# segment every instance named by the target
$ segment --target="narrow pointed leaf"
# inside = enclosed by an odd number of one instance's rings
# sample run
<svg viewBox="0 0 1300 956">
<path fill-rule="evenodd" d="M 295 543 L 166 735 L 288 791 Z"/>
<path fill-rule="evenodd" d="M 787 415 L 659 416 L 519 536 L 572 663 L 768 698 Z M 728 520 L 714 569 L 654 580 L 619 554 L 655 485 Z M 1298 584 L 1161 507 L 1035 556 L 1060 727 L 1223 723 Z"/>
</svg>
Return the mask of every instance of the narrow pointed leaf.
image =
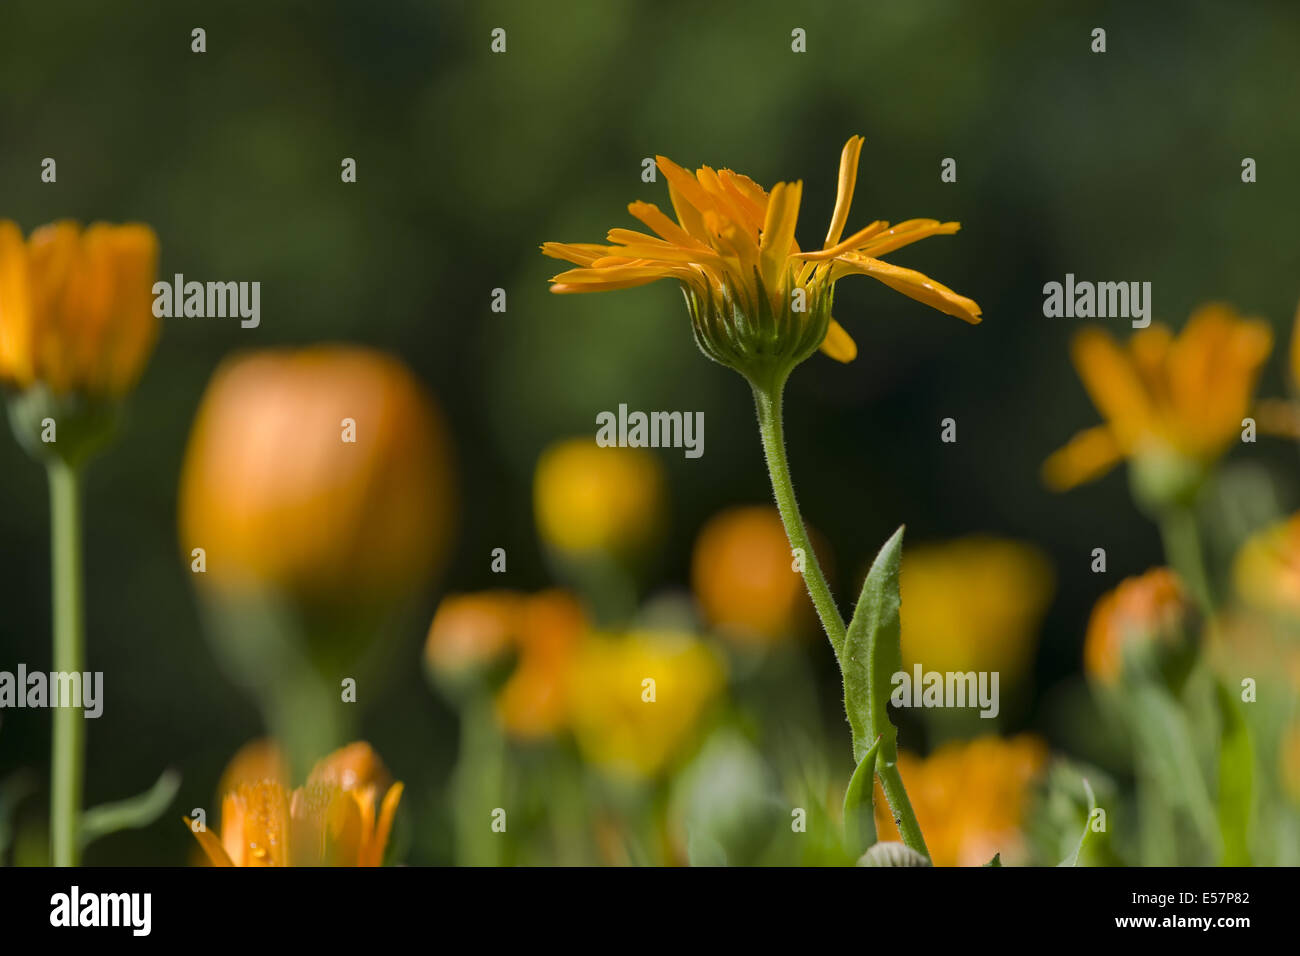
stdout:
<svg viewBox="0 0 1300 956">
<path fill-rule="evenodd" d="M 845 705 L 854 739 L 855 759 L 859 761 L 865 756 L 869 742 L 881 737 L 879 754 L 881 759 L 892 761 L 895 754 L 895 736 L 887 712 L 892 676 L 902 670 L 899 579 L 904 527 L 900 526 L 882 547 L 870 568 L 846 636 L 842 665 L 845 689 Z"/>
<path fill-rule="evenodd" d="M 874 817 L 874 773 L 879 741 L 878 737 L 860 762 L 851 778 L 845 795 L 843 813 L 846 849 L 856 857 L 877 841 Z"/>
</svg>

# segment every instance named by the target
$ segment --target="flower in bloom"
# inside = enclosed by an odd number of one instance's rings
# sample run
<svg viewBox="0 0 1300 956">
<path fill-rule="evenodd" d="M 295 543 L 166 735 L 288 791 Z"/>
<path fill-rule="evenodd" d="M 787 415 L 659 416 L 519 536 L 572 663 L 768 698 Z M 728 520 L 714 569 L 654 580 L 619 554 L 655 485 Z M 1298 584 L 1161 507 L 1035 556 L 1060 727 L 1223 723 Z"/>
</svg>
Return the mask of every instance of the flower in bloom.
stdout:
<svg viewBox="0 0 1300 956">
<path fill-rule="evenodd" d="M 971 323 L 980 321 L 980 306 L 921 273 L 886 262 L 880 257 L 929 236 L 956 233 L 959 223 L 917 218 L 893 225 L 878 220 L 844 237 L 864 139 L 855 135 L 846 142 L 841 156 L 836 204 L 821 249 L 802 251 L 795 237 L 802 196 L 802 182 L 779 183 L 769 192 L 747 176 L 705 165 L 692 174 L 664 156 L 655 159 L 667 183 L 675 221 L 650 202 L 631 202 L 629 213 L 651 231 L 614 228 L 607 235 L 608 245 L 548 242 L 541 247 L 545 254 L 578 266 L 552 278 L 552 292 L 575 293 L 630 288 L 662 279 L 678 280 L 686 296 L 697 343 L 712 358 L 751 377 L 769 373 L 783 374 L 818 348 L 845 363 L 856 356 L 856 343 L 829 314 L 834 283 L 848 274 L 867 275 L 912 298 Z"/>
<path fill-rule="evenodd" d="M 1159 566 L 1140 576 L 1127 578 L 1097 601 L 1090 617 L 1084 647 L 1084 671 L 1089 677 L 1103 685 L 1112 686 L 1118 683 L 1126 668 L 1133 665 L 1147 671 L 1150 663 L 1170 677 L 1177 678 L 1187 665 L 1198 625 L 1197 614 L 1178 576 L 1170 569 Z"/>
<path fill-rule="evenodd" d="M 242 779 L 223 798 L 220 838 L 206 828 L 195 830 L 194 822 L 186 820 L 214 866 L 380 866 L 404 785 L 391 782 L 387 770 L 368 744 L 359 741 L 338 750 L 316 764 L 305 785 L 290 792 L 280 778 Z"/>
<path fill-rule="evenodd" d="M 72 221 L 61 221 L 35 229 L 25 242 L 17 224 L 0 220 L 0 379 L 23 391 L 39 383 L 57 396 L 73 392 L 93 398 L 118 398 L 130 390 L 138 379 L 158 337 L 158 319 L 154 316 L 152 288 L 156 276 L 159 252 L 157 235 L 147 225 L 95 223 L 83 229 Z"/>
<path fill-rule="evenodd" d="M 1044 478 L 1049 486 L 1063 491 L 1101 476 L 1125 458 L 1153 473 L 1149 480 L 1161 486 L 1177 480 L 1170 475 L 1189 471 L 1192 476 L 1215 460 L 1239 437 L 1243 418 L 1250 412 L 1257 378 L 1272 346 L 1272 333 L 1265 321 L 1241 318 L 1230 305 L 1210 304 L 1197 309 L 1177 336 L 1158 322 L 1135 333 L 1123 349 L 1104 331 L 1092 327 L 1077 334 L 1072 345 L 1072 359 L 1089 395 L 1105 422 L 1080 432 L 1044 463 Z"/>
<path fill-rule="evenodd" d="M 1043 552 L 1029 544 L 984 536 L 973 536 L 945 543 L 915 546 L 905 553 L 900 572 L 902 651 L 905 668 L 920 663 L 925 670 L 945 672 L 998 671 L 1005 682 L 1015 682 L 1027 672 L 1036 648 L 1037 629 L 1053 593 L 1053 574 Z"/>
<path fill-rule="evenodd" d="M 180 538 L 187 561 L 195 547 L 206 551 L 206 572 L 195 579 L 221 593 L 272 592 L 329 604 L 376 602 L 405 597 L 425 583 L 450 546 L 454 511 L 451 451 L 443 421 L 431 397 L 400 361 L 373 350 L 341 346 L 317 346 L 299 350 L 261 351 L 226 361 L 216 372 L 197 413 L 185 458 L 180 489 Z"/>
<path fill-rule="evenodd" d="M 570 676 L 569 706 L 572 729 L 584 759 L 612 775 L 636 779 L 656 776 L 691 743 L 707 708 L 723 687 L 723 668 L 715 654 L 701 642 L 684 635 L 655 632 L 635 632 L 622 637 L 596 636 L 583 643 Z"/>
<path fill-rule="evenodd" d="M 790 546 L 779 516 L 774 506 L 732 508 L 712 517 L 697 537 L 692 562 L 692 587 L 708 625 L 739 646 L 769 646 L 796 636 L 812 618 L 812 606 L 799 571 L 795 570 Z"/>
<path fill-rule="evenodd" d="M 652 454 L 640 448 L 598 447 L 592 439 L 574 438 L 549 446 L 538 459 L 534 482 L 534 505 L 540 537 L 548 546 L 569 556 L 596 555 L 631 558 L 644 554 L 662 534 L 666 492 L 662 467 Z"/>
<path fill-rule="evenodd" d="M 898 766 L 935 866 L 982 866 L 998 853 L 1005 863 L 1023 862 L 1027 851 L 1022 829 L 1033 786 L 1047 764 L 1047 746 L 1041 739 L 1026 733 L 1007 739 L 991 736 L 945 743 L 923 760 L 905 751 L 899 753 Z M 877 781 L 875 803 L 879 839 L 884 841 L 901 839 Z"/>
</svg>

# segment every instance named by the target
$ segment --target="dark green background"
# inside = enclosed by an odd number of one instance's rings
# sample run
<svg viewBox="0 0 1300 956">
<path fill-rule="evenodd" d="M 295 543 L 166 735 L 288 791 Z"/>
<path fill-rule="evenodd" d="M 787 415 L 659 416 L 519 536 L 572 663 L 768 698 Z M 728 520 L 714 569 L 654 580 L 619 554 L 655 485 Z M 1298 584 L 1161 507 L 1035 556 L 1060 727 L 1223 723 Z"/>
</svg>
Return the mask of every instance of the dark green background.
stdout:
<svg viewBox="0 0 1300 956">
<path fill-rule="evenodd" d="M 695 2 L 81 3 L 5 0 L 0 8 L 0 213 L 28 230 L 56 218 L 144 220 L 161 236 L 163 276 L 262 281 L 262 327 L 218 319 L 168 319 L 120 443 L 89 476 L 86 562 L 90 668 L 106 672 L 106 714 L 89 726 L 88 805 L 142 791 L 165 765 L 185 774 L 177 811 L 144 832 L 119 834 L 92 847 L 88 863 L 180 863 L 192 840 L 174 817 L 209 802 L 222 764 L 259 726 L 252 704 L 219 673 L 202 635 L 175 532 L 175 490 L 187 430 L 210 372 L 232 350 L 329 340 L 366 343 L 398 352 L 438 394 L 455 432 L 464 502 L 460 543 L 439 589 L 503 584 L 487 572 L 491 547 L 508 548 L 512 587 L 547 583 L 531 521 L 530 472 L 539 449 L 556 437 L 593 433 L 595 412 L 618 407 L 705 411 L 705 457 L 660 453 L 672 477 L 673 532 L 654 586 L 683 586 L 692 536 L 714 510 L 769 497 L 746 386 L 695 351 L 679 292 L 670 284 L 592 297 L 550 297 L 544 280 L 561 267 L 537 253 L 541 240 L 599 241 L 636 197 L 667 206 L 665 185 L 641 183 L 641 158 L 663 152 L 684 165 L 732 166 L 762 182 L 805 180 L 801 242 L 819 242 L 832 209 L 839 149 L 852 132 L 867 137 L 851 229 L 879 217 L 960 219 L 964 230 L 891 255 L 979 301 L 986 321 L 974 329 L 861 278 L 840 284 L 835 314 L 859 342 L 860 359 L 844 367 L 818 355 L 795 374 L 787 397 L 790 452 L 806 515 L 834 548 L 841 602 L 879 543 L 903 520 L 913 542 L 981 531 L 1033 539 L 1052 555 L 1060 580 L 1036 672 L 1040 691 L 1075 673 L 1088 609 L 1102 589 L 1161 560 L 1156 533 L 1133 511 L 1122 472 L 1061 498 L 1040 487 L 1040 460 L 1095 417 L 1068 363 L 1066 343 L 1079 321 L 1043 318 L 1041 285 L 1073 271 L 1080 279 L 1152 281 L 1156 317 L 1180 325 L 1194 304 L 1219 297 L 1273 321 L 1280 341 L 1262 391 L 1281 394 L 1290 315 L 1300 294 L 1297 74 L 1300 10 L 1294 3 L 1049 4 L 1026 2 L 706 3 Z M 49 667 L 47 502 L 42 473 L 5 434 L 0 450 L 0 668 Z M 411 666 L 366 718 L 366 731 L 419 806 L 443 781 L 454 752 L 454 717 Z M 12 710 L 0 729 L 0 777 L 24 765 L 46 782 L 49 713 Z M 1265 442 L 1248 457 L 1273 464 L 1283 502 L 1294 505 L 1294 451 Z M 447 836 L 425 831 L 405 854 L 414 863 L 447 860 Z M 439 591 L 431 590 L 401 652 L 412 662 Z M 1103 545 L 1111 557 L 1105 580 L 1087 573 L 1088 553 Z M 958 444 L 939 443 L 939 421 L 958 419 Z M 357 158 L 359 183 L 340 183 L 341 158 Z M 958 159 L 958 183 L 940 183 L 940 159 Z M 1051 731 L 1040 697 L 1023 722 Z M 490 54 L 489 32 L 507 28 L 508 53 Z M 1108 29 L 1108 53 L 1089 52 L 1094 26 Z M 57 159 L 58 184 L 40 183 L 40 161 Z M 1258 184 L 1240 182 L 1244 156 L 1258 160 Z M 207 53 L 190 53 L 192 27 L 207 29 Z M 791 28 L 807 30 L 807 54 L 790 52 Z M 489 311 L 492 288 L 508 290 L 508 312 Z"/>
</svg>

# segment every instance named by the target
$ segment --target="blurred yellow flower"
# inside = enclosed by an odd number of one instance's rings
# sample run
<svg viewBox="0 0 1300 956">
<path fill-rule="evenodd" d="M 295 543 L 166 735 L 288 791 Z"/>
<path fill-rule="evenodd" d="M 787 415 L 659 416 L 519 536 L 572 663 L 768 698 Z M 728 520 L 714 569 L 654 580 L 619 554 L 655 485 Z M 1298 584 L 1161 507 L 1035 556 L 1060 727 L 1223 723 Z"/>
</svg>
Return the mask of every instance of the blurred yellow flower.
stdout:
<svg viewBox="0 0 1300 956">
<path fill-rule="evenodd" d="M 1033 783 L 1044 771 L 1048 753 L 1046 743 L 1034 735 L 1023 734 L 1007 739 L 991 736 L 945 743 L 924 760 L 902 750 L 898 765 L 935 866 L 982 866 L 998 853 L 1005 864 L 1024 862 L 1027 850 L 1022 827 Z M 879 840 L 901 840 L 877 780 L 875 804 Z"/>
<path fill-rule="evenodd" d="M 156 234 L 146 225 L 94 223 L 83 230 L 77 223 L 64 220 L 35 229 L 25 243 L 16 223 L 0 220 L 0 379 L 24 390 L 40 382 L 56 395 L 75 392 L 92 397 L 120 397 L 134 386 L 155 344 L 159 325 L 152 309 L 159 250 Z"/>
<path fill-rule="evenodd" d="M 243 784 L 251 784 L 269 780 L 288 785 L 290 777 L 287 761 L 279 745 L 269 738 L 260 738 L 248 742 L 239 749 L 226 766 L 218 785 L 217 794 L 219 800 Z"/>
<path fill-rule="evenodd" d="M 949 542 L 911 547 L 905 552 L 900 573 L 902 655 L 907 670 L 919 663 L 926 671 L 953 672 L 986 671 L 1000 673 L 1002 682 L 1012 683 L 1023 677 L 1031 665 L 1037 645 L 1037 631 L 1052 595 L 1055 580 L 1049 562 L 1038 548 L 1022 542 L 985 536 L 973 536 Z"/>
<path fill-rule="evenodd" d="M 220 839 L 207 828 L 196 831 L 193 821 L 185 820 L 215 866 L 380 866 L 403 787 L 402 783 L 390 783 L 387 771 L 368 744 L 355 742 L 319 761 L 304 786 L 289 793 L 281 779 L 239 782 L 223 799 Z"/>
<path fill-rule="evenodd" d="M 1079 433 L 1044 463 L 1044 479 L 1054 490 L 1065 490 L 1099 477 L 1123 459 L 1178 462 L 1192 468 L 1213 463 L 1240 434 L 1243 420 L 1250 412 L 1257 376 L 1272 347 L 1272 333 L 1265 321 L 1241 318 L 1230 305 L 1208 304 L 1195 311 L 1178 337 L 1158 322 L 1133 334 L 1125 351 L 1101 329 L 1091 328 L 1076 334 L 1072 348 L 1073 361 L 1093 403 L 1106 422 Z"/>
<path fill-rule="evenodd" d="M 927 219 L 908 220 L 893 226 L 878 220 L 842 240 L 855 188 L 863 137 L 852 136 L 842 149 L 836 204 L 822 249 L 803 253 L 795 239 L 803 183 L 778 183 L 770 194 L 748 176 L 704 166 L 692 174 L 663 156 L 655 159 L 667 183 L 676 223 L 652 203 L 632 202 L 628 211 L 655 234 L 617 228 L 606 235 L 611 245 L 546 242 L 543 253 L 578 265 L 552 278 L 553 293 L 591 292 L 634 287 L 665 278 L 678 279 L 687 296 L 698 343 L 706 354 L 725 365 L 744 371 L 748 360 L 778 354 L 799 362 L 818 347 L 837 360 L 848 362 L 856 356 L 856 343 L 828 313 L 834 282 L 849 274 L 867 275 L 912 298 L 971 323 L 980 321 L 980 306 L 921 273 L 884 262 L 878 257 L 930 236 L 957 232 L 960 224 Z M 796 289 L 807 308 L 790 308 Z"/>
<path fill-rule="evenodd" d="M 634 778 L 654 777 L 691 742 L 708 706 L 722 689 L 724 674 L 719 658 L 704 644 L 686 635 L 638 631 L 619 638 L 595 637 L 583 643 L 570 676 L 570 722 L 583 758 L 613 775 Z"/>
<path fill-rule="evenodd" d="M 1300 615 L 1300 513 L 1251 536 L 1243 545 L 1234 559 L 1233 574 L 1236 590 L 1245 602 L 1255 607 L 1278 611 L 1286 611 Z"/>
<path fill-rule="evenodd" d="M 442 419 L 429 395 L 400 361 L 370 349 L 319 345 L 301 350 L 261 351 L 226 361 L 214 375 L 197 414 L 184 462 L 180 491 L 180 539 L 187 561 L 196 547 L 206 551 L 206 572 L 195 579 L 224 592 L 270 590 L 329 603 L 380 601 L 407 595 L 424 583 L 444 558 L 451 539 L 453 486 L 451 451 Z"/>
<path fill-rule="evenodd" d="M 813 609 L 801 575 L 794 567 L 794 558 L 779 515 L 774 506 L 731 508 L 711 518 L 696 539 L 692 563 L 692 585 L 708 625 L 739 646 L 769 646 L 796 636 L 812 618 Z"/>
<path fill-rule="evenodd" d="M 665 481 L 660 463 L 651 453 L 638 448 L 598 447 L 592 438 L 574 438 L 549 446 L 538 460 L 534 484 L 534 505 L 541 540 L 561 552 L 575 555 L 600 554 L 626 558 L 640 555 L 658 539 L 662 532 L 665 508 Z"/>
<path fill-rule="evenodd" d="M 1135 652 L 1153 652 L 1158 664 L 1177 664 L 1187 657 L 1196 626 L 1196 612 L 1178 576 L 1168 568 L 1156 567 L 1139 576 L 1127 578 L 1097 601 L 1089 620 L 1084 649 L 1084 670 L 1089 677 L 1104 685 L 1115 685 L 1123 674 L 1126 657 Z"/>
</svg>

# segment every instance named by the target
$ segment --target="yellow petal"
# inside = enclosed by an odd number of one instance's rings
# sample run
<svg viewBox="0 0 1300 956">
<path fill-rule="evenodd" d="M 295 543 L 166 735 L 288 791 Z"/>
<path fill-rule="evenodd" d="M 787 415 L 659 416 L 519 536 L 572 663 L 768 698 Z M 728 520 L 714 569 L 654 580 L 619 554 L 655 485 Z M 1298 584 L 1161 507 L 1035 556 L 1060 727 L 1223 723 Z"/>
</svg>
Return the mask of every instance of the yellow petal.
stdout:
<svg viewBox="0 0 1300 956">
<path fill-rule="evenodd" d="M 844 145 L 840 162 L 836 203 L 823 248 L 830 248 L 838 243 L 847 220 L 855 189 L 860 153 L 864 141 L 862 136 L 854 135 Z"/>
<path fill-rule="evenodd" d="M 11 380 L 20 388 L 27 388 L 35 377 L 33 343 L 34 330 L 27 250 L 21 231 L 14 222 L 6 220 L 0 222 L 0 378 Z"/>
<path fill-rule="evenodd" d="M 837 321 L 831 318 L 826 336 L 820 346 L 821 351 L 837 361 L 844 363 L 852 362 L 857 356 L 857 347 L 855 342 Z"/>
<path fill-rule="evenodd" d="M 956 233 L 961 228 L 959 222 L 941 222 L 934 220 L 911 220 L 899 224 L 872 237 L 857 248 L 862 254 L 877 257 L 933 235 L 947 235 Z"/>
<path fill-rule="evenodd" d="M 791 254 L 801 197 L 802 183 L 797 181 L 793 183 L 778 183 L 773 189 L 768 206 L 760 243 L 760 269 L 763 280 L 770 294 L 780 295 L 787 260 Z"/>
<path fill-rule="evenodd" d="M 1145 439 L 1158 432 L 1156 413 L 1134 364 L 1107 333 L 1095 328 L 1081 330 L 1074 338 L 1071 345 L 1072 358 L 1081 379 L 1094 405 L 1111 426 L 1121 447 L 1127 451 L 1134 449 Z"/>
<path fill-rule="evenodd" d="M 214 867 L 233 867 L 234 865 L 221 843 L 211 831 L 205 826 L 196 831 L 193 822 L 188 818 L 182 818 L 185 824 L 195 836 Z"/>
<path fill-rule="evenodd" d="M 1122 458 L 1122 452 L 1113 432 L 1109 426 L 1100 425 L 1079 432 L 1065 446 L 1049 456 L 1043 466 L 1043 478 L 1048 487 L 1056 491 L 1066 491 L 1076 486 L 1098 478 L 1115 466 Z"/>
<path fill-rule="evenodd" d="M 850 253 L 838 258 L 837 265 L 841 268 L 867 275 L 912 298 L 947 314 L 958 317 L 971 324 L 978 324 L 981 320 L 981 310 L 976 302 L 957 293 L 933 279 L 917 271 L 896 266 L 873 258 Z"/>
</svg>

